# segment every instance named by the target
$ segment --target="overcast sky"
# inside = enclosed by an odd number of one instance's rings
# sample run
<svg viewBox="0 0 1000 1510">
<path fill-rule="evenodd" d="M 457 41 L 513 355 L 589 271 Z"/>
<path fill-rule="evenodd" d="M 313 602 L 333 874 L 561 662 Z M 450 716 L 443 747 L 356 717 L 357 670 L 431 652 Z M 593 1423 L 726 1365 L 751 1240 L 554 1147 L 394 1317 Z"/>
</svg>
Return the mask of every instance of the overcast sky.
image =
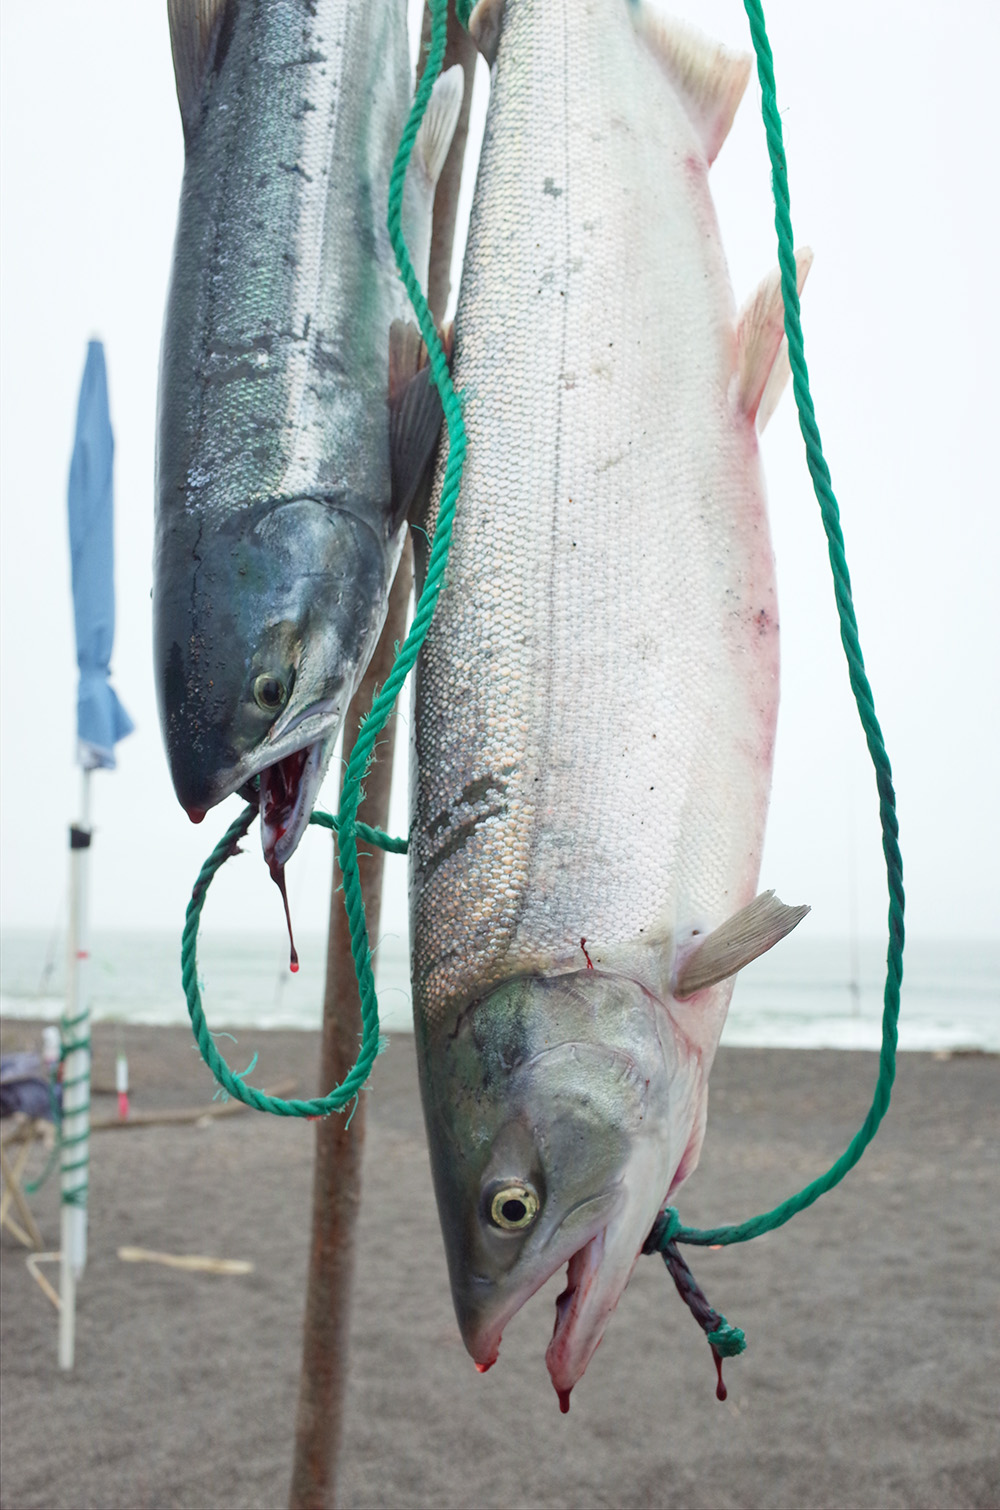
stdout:
<svg viewBox="0 0 1000 1510">
<path fill-rule="evenodd" d="M 896 778 L 912 933 L 998 937 L 999 534 L 998 521 L 996 66 L 1000 41 L 997 0 L 955 0 L 944 10 L 923 0 L 769 0 L 767 11 L 787 143 L 795 235 L 817 258 L 804 297 L 804 322 L 814 397 L 842 514 L 865 658 Z M 74 762 L 75 683 L 65 499 L 77 393 L 89 336 L 105 340 L 116 443 L 118 629 L 113 680 L 138 729 L 121 747 L 118 772 L 96 774 L 93 915 L 97 927 L 179 928 L 197 867 L 237 808 L 235 798 L 194 829 L 174 800 L 161 747 L 151 674 L 150 613 L 154 421 L 158 348 L 183 156 L 163 0 L 6 0 L 0 12 L 2 75 L 2 900 L 2 923 L 52 928 L 65 912 L 68 824 L 76 812 L 79 778 Z M 782 613 L 783 690 L 772 809 L 761 882 L 790 902 L 810 901 L 815 935 L 846 932 L 854 863 L 862 934 L 882 932 L 886 906 L 874 783 L 847 683 L 822 532 L 788 392 L 763 441 Z M 775 261 L 769 174 L 754 84 L 710 179 L 739 302 Z M 282 929 L 279 902 L 255 851 L 220 875 L 205 918 L 216 928 Z M 288 872 L 298 929 L 323 928 L 328 904 L 329 838 L 313 830 Z M 685 0 L 676 10 L 736 48 L 750 45 L 740 0 Z M 387 927 L 404 932 L 405 862 L 393 860 Z M 395 827 L 405 828 L 405 780 L 397 780 Z"/>
</svg>

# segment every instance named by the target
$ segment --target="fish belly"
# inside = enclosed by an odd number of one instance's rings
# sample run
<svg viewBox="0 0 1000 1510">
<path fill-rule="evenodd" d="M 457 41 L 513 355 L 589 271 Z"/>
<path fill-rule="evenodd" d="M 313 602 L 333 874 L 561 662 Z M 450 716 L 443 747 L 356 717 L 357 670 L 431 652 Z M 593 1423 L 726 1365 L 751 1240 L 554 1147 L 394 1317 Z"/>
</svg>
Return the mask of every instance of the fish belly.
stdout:
<svg viewBox="0 0 1000 1510">
<path fill-rule="evenodd" d="M 768 796 L 778 689 L 777 617 L 772 558 L 755 432 L 733 403 L 736 369 L 735 313 L 700 142 L 660 65 L 634 31 L 622 0 L 508 0 L 483 149 L 457 317 L 454 378 L 464 395 L 468 451 L 446 583 L 416 676 L 411 858 L 413 986 L 418 1035 L 447 1029 L 469 1001 L 511 974 L 583 967 L 582 939 L 606 945 L 669 939 L 679 927 L 714 927 L 755 893 Z"/>
</svg>

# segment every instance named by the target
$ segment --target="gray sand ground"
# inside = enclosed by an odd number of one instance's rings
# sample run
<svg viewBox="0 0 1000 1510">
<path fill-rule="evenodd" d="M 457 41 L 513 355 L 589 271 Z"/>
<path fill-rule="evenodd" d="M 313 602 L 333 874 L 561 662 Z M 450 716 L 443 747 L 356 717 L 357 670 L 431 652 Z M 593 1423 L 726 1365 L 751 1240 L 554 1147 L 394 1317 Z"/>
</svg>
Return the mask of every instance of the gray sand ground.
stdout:
<svg viewBox="0 0 1000 1510">
<path fill-rule="evenodd" d="M 782 1231 L 739 1249 L 694 1253 L 692 1265 L 714 1304 L 749 1335 L 749 1352 L 726 1365 L 730 1401 L 717 1403 L 709 1351 L 657 1258 L 644 1259 L 564 1419 L 543 1365 L 558 1279 L 509 1326 L 498 1367 L 480 1378 L 462 1348 L 453 1320 L 417 1099 L 412 1041 L 400 1037 L 377 1064 L 370 1098 L 349 1402 L 339 1495 L 343 1506 L 488 1507 L 983 1507 L 1000 1505 L 999 1060 L 984 1056 L 904 1056 L 891 1115 L 875 1145 L 843 1187 Z M 90 1263 L 79 1295 L 77 1371 L 63 1378 L 55 1365 L 56 1318 L 7 1233 L 2 1234 L 2 1505 L 8 1510 L 278 1507 L 286 1505 L 298 1377 L 310 1192 L 312 1127 L 246 1113 L 206 1126 L 161 1127 L 100 1134 L 93 1148 Z M 875 1079 L 874 1055 L 733 1049 L 720 1052 L 702 1166 L 680 1199 L 683 1218 L 697 1225 L 752 1214 L 826 1167 L 860 1123 Z M 212 1086 L 185 1030 L 126 1029 L 136 1108 L 208 1102 Z M 314 1088 L 315 1035 L 251 1032 L 231 1055 L 242 1064 L 259 1049 L 258 1085 L 295 1075 L 303 1092 Z M 119 1262 L 120 1245 L 253 1260 L 249 1277 L 217 1278 Z M 33 1200 L 46 1241 L 58 1245 L 58 1196 L 52 1182 Z M 96 1082 L 112 1082 L 115 1035 L 96 1029 Z M 37 1029 L 6 1022 L 4 1048 L 37 1040 Z"/>
</svg>

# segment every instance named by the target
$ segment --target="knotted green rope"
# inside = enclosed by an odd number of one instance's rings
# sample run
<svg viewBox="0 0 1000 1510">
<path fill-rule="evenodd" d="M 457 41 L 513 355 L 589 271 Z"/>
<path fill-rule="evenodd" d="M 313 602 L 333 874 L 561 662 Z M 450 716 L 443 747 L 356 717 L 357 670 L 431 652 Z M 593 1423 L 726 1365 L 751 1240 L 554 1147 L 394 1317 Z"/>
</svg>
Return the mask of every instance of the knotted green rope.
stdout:
<svg viewBox="0 0 1000 1510">
<path fill-rule="evenodd" d="M 448 0 L 429 0 L 432 17 L 431 43 L 426 65 L 398 148 L 390 178 L 388 228 L 398 268 L 428 352 L 430 372 L 442 401 L 448 436 L 448 453 L 435 532 L 424 585 L 408 636 L 397 652 L 393 668 L 362 725 L 344 776 L 338 819 L 314 812 L 310 821 L 334 828 L 361 1006 L 362 1040 L 358 1058 L 343 1082 L 326 1096 L 309 1101 L 282 1101 L 249 1087 L 231 1071 L 215 1047 L 204 1019 L 197 980 L 196 943 L 201 908 L 210 881 L 247 831 L 256 809 L 248 808 L 228 829 L 201 870 L 189 904 L 182 940 L 182 978 L 191 1021 L 202 1056 L 223 1088 L 249 1106 L 282 1116 L 320 1116 L 348 1105 L 364 1085 L 380 1046 L 378 1007 L 358 864 L 357 839 L 404 853 L 407 841 L 393 840 L 357 820 L 362 784 L 378 738 L 394 706 L 395 700 L 426 638 L 443 585 L 466 448 L 466 438 L 460 400 L 453 387 L 442 345 L 410 258 L 401 227 L 402 205 L 407 167 L 416 137 L 442 66 L 446 44 Z"/>
</svg>

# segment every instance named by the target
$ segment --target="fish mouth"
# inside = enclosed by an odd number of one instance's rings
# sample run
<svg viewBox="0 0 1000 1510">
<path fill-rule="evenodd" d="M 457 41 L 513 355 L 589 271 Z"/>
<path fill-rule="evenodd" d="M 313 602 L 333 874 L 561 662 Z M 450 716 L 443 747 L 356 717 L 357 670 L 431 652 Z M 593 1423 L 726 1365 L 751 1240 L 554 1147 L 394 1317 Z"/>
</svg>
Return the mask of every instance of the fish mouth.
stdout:
<svg viewBox="0 0 1000 1510">
<path fill-rule="evenodd" d="M 624 1288 L 612 1287 L 602 1281 L 600 1271 L 605 1252 L 607 1232 L 605 1227 L 574 1253 L 568 1264 L 566 1289 L 557 1297 L 553 1335 L 546 1352 L 546 1363 L 563 1413 L 569 1413 L 571 1390 L 584 1372 L 603 1335 L 606 1324 Z"/>
<path fill-rule="evenodd" d="M 322 739 L 294 751 L 260 772 L 260 817 L 262 846 L 265 860 L 273 874 L 283 868 L 294 852 L 308 824 L 325 773 L 328 754 L 328 742 Z"/>
<path fill-rule="evenodd" d="M 608 1245 L 608 1227 L 602 1227 L 571 1255 L 568 1262 L 565 1288 L 556 1299 L 556 1318 L 552 1338 L 546 1352 L 546 1363 L 563 1415 L 569 1411 L 571 1391 L 582 1376 L 601 1341 L 608 1321 L 624 1290 L 639 1255 L 635 1255 L 623 1276 L 614 1267 L 611 1274 L 601 1272 Z M 466 1340 L 478 1371 L 485 1374 L 498 1359 L 503 1326 L 530 1296 L 520 1298 L 506 1314 L 489 1328 Z M 534 1287 L 533 1294 L 558 1271 L 564 1258 Z"/>
<path fill-rule="evenodd" d="M 571 1270 L 582 1253 L 592 1250 L 595 1243 L 600 1242 L 600 1250 L 592 1253 L 594 1271 L 599 1265 L 607 1225 L 621 1205 L 622 1192 L 616 1188 L 597 1196 L 586 1199 L 573 1208 L 543 1244 L 546 1249 L 557 1248 L 550 1262 L 543 1267 L 527 1286 L 514 1289 L 500 1310 L 493 1310 L 486 1298 L 493 1285 L 487 1276 L 471 1275 L 472 1290 L 467 1307 L 459 1307 L 459 1321 L 466 1346 L 479 1372 L 484 1374 L 497 1361 L 504 1328 L 529 1300 L 568 1262 Z M 569 1242 L 557 1240 L 568 1225 L 574 1233 Z M 557 1308 L 573 1285 L 568 1280 L 568 1289 L 557 1303 Z"/>
</svg>

